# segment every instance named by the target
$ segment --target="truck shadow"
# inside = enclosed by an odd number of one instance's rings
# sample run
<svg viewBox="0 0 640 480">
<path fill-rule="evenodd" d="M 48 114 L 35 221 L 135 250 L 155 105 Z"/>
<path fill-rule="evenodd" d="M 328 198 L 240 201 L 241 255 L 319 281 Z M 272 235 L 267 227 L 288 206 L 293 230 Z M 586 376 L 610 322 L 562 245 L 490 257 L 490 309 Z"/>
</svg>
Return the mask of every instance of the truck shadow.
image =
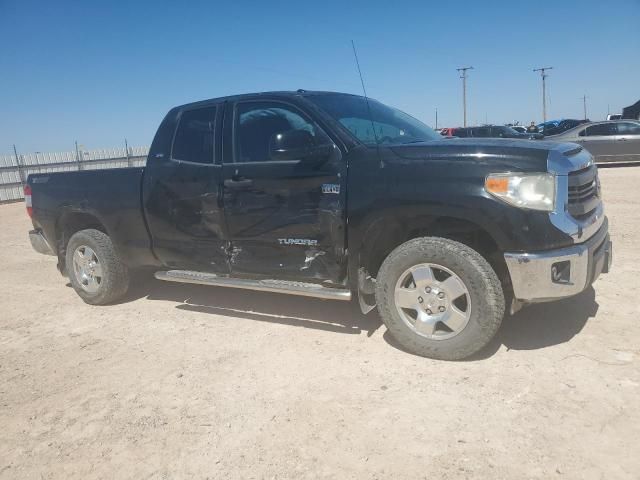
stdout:
<svg viewBox="0 0 640 480">
<path fill-rule="evenodd" d="M 242 319 L 355 335 L 365 332 L 370 337 L 382 326 L 381 319 L 375 310 L 367 315 L 362 315 L 356 301 L 348 302 L 327 301 L 311 298 L 217 287 L 162 282 L 146 276 L 137 281 L 126 302 L 145 297 L 149 300 L 177 302 L 176 308 L 184 311 L 227 316 Z M 596 315 L 598 309 L 593 288 L 589 288 L 580 295 L 556 302 L 529 306 L 514 315 L 505 318 L 497 335 L 482 351 L 467 360 L 471 361 L 489 358 L 504 345 L 507 350 L 530 350 L 539 349 L 567 342 L 582 330 L 588 320 Z M 393 347 L 403 350 L 386 330 L 382 338 Z"/>
<path fill-rule="evenodd" d="M 312 298 L 229 288 L 163 282 L 153 279 L 146 280 L 133 289 L 130 301 L 144 296 L 149 300 L 159 300 L 177 302 L 176 309 L 185 311 L 227 316 L 236 318 L 340 333 L 357 335 L 365 332 L 370 336 L 380 327 L 381 321 L 377 315 L 372 314 L 365 316 L 361 314 L 357 302 L 349 302 L 329 301 Z"/>
<path fill-rule="evenodd" d="M 589 319 L 596 316 L 599 306 L 595 299 L 595 290 L 590 286 L 588 289 L 576 296 L 555 302 L 537 304 L 531 305 L 511 316 L 505 318 L 497 335 L 489 345 L 470 360 L 487 358 L 492 355 L 503 345 L 509 350 L 531 350 L 540 349 L 568 342 L 583 329 Z"/>
</svg>

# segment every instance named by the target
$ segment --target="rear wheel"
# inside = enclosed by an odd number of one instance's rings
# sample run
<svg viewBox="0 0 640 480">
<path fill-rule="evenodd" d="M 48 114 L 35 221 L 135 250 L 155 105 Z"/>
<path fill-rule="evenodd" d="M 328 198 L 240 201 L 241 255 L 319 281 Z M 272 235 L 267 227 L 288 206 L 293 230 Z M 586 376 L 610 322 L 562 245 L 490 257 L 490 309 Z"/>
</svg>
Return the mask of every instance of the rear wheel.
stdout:
<svg viewBox="0 0 640 480">
<path fill-rule="evenodd" d="M 118 256 L 109 237 L 103 232 L 92 229 L 76 232 L 68 242 L 66 254 L 66 266 L 72 285 L 78 294 L 86 303 L 94 305 L 102 305 L 112 303 L 126 294 L 129 286 L 129 273 L 127 268 Z"/>
<path fill-rule="evenodd" d="M 408 351 L 427 357 L 446 360 L 458 360 L 468 357 L 482 348 L 493 338 L 501 323 L 504 313 L 504 296 L 500 281 L 488 262 L 478 253 L 466 245 L 443 238 L 427 237 L 412 240 L 396 248 L 384 261 L 377 278 L 376 297 L 379 311 L 385 324 L 394 338 Z"/>
</svg>

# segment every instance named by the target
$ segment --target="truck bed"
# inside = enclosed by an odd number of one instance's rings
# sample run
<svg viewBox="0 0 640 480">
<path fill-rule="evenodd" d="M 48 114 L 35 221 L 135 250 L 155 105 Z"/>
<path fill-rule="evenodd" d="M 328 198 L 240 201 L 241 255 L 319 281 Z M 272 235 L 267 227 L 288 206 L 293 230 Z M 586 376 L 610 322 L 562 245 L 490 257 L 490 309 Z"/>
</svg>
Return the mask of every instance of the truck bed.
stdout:
<svg viewBox="0 0 640 480">
<path fill-rule="evenodd" d="M 83 215 L 91 215 L 103 226 L 118 251 L 130 266 L 155 264 L 155 260 L 151 251 L 151 244 L 141 204 L 141 187 L 144 168 L 123 168 L 119 169 L 90 170 L 71 172 L 63 172 L 29 175 L 28 182 L 32 190 L 33 217 L 34 227 L 41 230 L 49 243 L 53 245 L 57 242 L 61 233 L 58 225 L 68 223 L 60 221 L 81 211 Z"/>
</svg>

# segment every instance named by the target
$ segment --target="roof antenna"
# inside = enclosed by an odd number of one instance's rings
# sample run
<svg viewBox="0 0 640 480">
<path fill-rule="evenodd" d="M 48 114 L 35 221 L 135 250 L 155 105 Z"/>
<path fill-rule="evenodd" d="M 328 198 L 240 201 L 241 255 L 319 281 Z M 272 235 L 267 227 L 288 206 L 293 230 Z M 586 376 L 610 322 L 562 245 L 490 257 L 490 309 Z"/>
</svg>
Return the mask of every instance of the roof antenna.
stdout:
<svg viewBox="0 0 640 480">
<path fill-rule="evenodd" d="M 354 41 L 352 39 L 351 41 L 354 55 L 362 87 L 370 121 L 376 146 L 376 150 L 378 158 L 380 162 L 380 168 L 384 168 L 384 164 L 380 155 L 378 139 L 377 136 L 369 102 L 360 66 Z"/>
</svg>

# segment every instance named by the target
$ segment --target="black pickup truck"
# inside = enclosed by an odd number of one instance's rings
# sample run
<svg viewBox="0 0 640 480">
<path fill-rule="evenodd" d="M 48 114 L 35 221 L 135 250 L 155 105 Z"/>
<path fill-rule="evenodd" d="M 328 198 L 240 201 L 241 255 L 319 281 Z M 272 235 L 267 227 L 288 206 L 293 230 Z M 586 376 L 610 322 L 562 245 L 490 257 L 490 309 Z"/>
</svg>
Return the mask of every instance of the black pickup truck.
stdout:
<svg viewBox="0 0 640 480">
<path fill-rule="evenodd" d="M 504 314 L 528 303 L 550 301 L 574 295 L 588 288 L 600 273 L 608 271 L 613 254 L 596 171 L 591 154 L 574 144 L 502 139 L 445 139 L 406 113 L 356 95 L 298 90 L 218 98 L 176 107 L 167 114 L 155 135 L 145 168 L 137 168 L 30 175 L 24 192 L 34 228 L 28 235 L 36 251 L 57 256 L 59 270 L 68 276 L 81 299 L 93 305 L 115 302 L 127 292 L 131 270 L 152 267 L 157 279 L 345 300 L 356 296 L 365 314 L 376 306 L 391 335 L 410 352 L 439 359 L 462 359 L 486 345 L 499 328 Z"/>
</svg>

